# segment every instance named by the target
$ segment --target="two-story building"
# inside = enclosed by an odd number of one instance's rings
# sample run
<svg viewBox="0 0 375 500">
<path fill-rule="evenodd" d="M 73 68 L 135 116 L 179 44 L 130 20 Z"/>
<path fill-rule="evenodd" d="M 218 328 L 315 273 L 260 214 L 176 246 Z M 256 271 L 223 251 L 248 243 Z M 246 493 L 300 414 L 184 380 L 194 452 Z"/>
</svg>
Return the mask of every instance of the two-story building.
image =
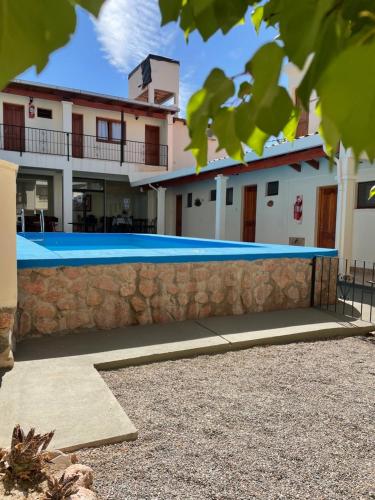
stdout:
<svg viewBox="0 0 375 500">
<path fill-rule="evenodd" d="M 66 231 L 114 231 L 132 225 L 134 230 L 153 231 L 156 222 L 148 217 L 147 191 L 131 187 L 131 182 L 193 164 L 191 153 L 183 151 L 189 139 L 184 120 L 178 119 L 179 90 L 179 62 L 163 57 L 150 55 L 129 74 L 129 99 L 60 87 L 55 87 L 23 81 L 12 81 L 0 95 L 0 157 L 20 165 L 17 183 L 17 209 L 24 209 L 26 218 L 26 229 L 30 230 L 39 228 L 39 211 L 44 210 L 47 230 L 53 228 Z M 215 141 L 210 140 L 211 152 L 216 148 Z"/>
</svg>

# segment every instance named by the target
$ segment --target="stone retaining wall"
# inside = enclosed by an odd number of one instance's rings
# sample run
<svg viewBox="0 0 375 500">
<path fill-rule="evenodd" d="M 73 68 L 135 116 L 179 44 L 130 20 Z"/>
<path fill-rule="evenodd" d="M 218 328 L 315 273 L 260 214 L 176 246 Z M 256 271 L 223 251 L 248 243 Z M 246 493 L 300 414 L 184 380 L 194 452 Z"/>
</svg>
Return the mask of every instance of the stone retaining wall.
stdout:
<svg viewBox="0 0 375 500">
<path fill-rule="evenodd" d="M 159 323 L 221 315 L 227 315 L 292 308 L 306 307 L 310 306 L 311 261 L 307 259 L 287 259 L 249 261 L 233 261 L 198 263 L 154 264 L 132 264 L 28 269 L 18 270 L 18 306 L 16 332 L 17 340 L 32 335 L 42 335 L 87 328 L 109 329 L 126 325 Z"/>
<path fill-rule="evenodd" d="M 16 308 L 0 308 L 0 358 L 1 362 L 0 364 L 1 368 L 9 368 L 13 366 L 14 362 L 12 350 L 12 333 L 13 331 Z"/>
</svg>

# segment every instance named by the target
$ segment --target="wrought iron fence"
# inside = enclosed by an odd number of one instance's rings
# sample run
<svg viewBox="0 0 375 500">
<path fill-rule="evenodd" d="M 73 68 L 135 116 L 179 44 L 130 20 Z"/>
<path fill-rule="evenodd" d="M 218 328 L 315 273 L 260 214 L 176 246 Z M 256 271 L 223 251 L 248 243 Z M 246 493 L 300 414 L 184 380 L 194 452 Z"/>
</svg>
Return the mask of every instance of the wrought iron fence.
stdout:
<svg viewBox="0 0 375 500">
<path fill-rule="evenodd" d="M 168 146 L 166 145 L 127 140 L 109 141 L 101 140 L 91 135 L 70 133 L 59 131 L 14 125 L 0 124 L 0 149 L 19 152 L 22 156 L 23 152 L 64 156 L 70 159 L 71 157 L 113 161 L 120 163 L 135 163 L 156 166 L 168 167 Z"/>
<path fill-rule="evenodd" d="M 341 259 L 334 257 L 315 257 L 313 261 L 311 301 L 311 305 L 327 311 L 334 312 L 348 317 L 361 319 L 370 323 L 375 323 L 375 262 L 346 259 Z"/>
</svg>

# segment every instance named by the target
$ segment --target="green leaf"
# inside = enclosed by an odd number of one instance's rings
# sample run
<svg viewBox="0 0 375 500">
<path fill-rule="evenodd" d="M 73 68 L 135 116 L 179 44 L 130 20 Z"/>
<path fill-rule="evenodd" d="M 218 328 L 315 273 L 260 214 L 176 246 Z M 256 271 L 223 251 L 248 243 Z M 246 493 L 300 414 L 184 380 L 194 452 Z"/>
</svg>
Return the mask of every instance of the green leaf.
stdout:
<svg viewBox="0 0 375 500">
<path fill-rule="evenodd" d="M 101 8 L 103 4 L 104 0 L 70 0 L 75 4 L 77 4 L 92 14 L 96 17 L 98 16 Z"/>
<path fill-rule="evenodd" d="M 161 26 L 165 25 L 170 22 L 178 20 L 183 2 L 183 0 L 159 0 L 159 7 L 161 12 L 162 18 Z"/>
<path fill-rule="evenodd" d="M 263 154 L 264 146 L 266 142 L 269 137 L 269 135 L 258 128 L 255 128 L 252 134 L 247 143 L 254 151 L 255 153 L 259 155 L 259 156 Z"/>
<path fill-rule="evenodd" d="M 375 158 L 374 124 L 375 120 L 375 67 L 372 63 L 375 59 L 375 42 L 367 45 L 350 47 L 340 54 L 329 66 L 319 80 L 317 87 L 320 100 L 322 116 L 322 128 L 325 139 L 329 141 L 331 147 L 335 147 L 333 140 L 341 139 L 346 148 L 352 148 L 357 159 L 364 151 L 372 162 Z"/>
<path fill-rule="evenodd" d="M 251 94 L 252 90 L 252 86 L 248 81 L 244 81 L 242 82 L 241 83 L 238 92 L 238 97 L 242 99 L 243 98 L 246 96 Z"/>
<path fill-rule="evenodd" d="M 281 67 L 284 56 L 283 48 L 273 42 L 264 45 L 258 50 L 250 61 L 246 65 L 246 70 L 254 77 L 253 88 L 253 95 L 258 107 L 269 106 L 275 97 L 280 76 Z"/>
<path fill-rule="evenodd" d="M 260 27 L 263 20 L 264 9 L 264 5 L 260 5 L 256 7 L 252 14 L 251 18 L 254 26 L 257 33 L 259 33 Z"/>
<path fill-rule="evenodd" d="M 0 4 L 0 22 L 1 28 L 0 51 L 0 86 L 1 90 L 13 78 L 35 63 L 38 73 L 44 68 L 48 61 L 49 54 L 53 51 L 67 43 L 75 29 L 76 23 L 75 9 L 69 0 L 61 0 L 55 3 L 48 0 L 16 0 L 2 0 Z"/>
<path fill-rule="evenodd" d="M 284 127 L 282 131 L 285 138 L 289 141 L 293 141 L 295 138 L 298 125 L 300 117 L 300 112 L 294 108 L 293 109 L 288 121 Z"/>
<path fill-rule="evenodd" d="M 372 186 L 369 193 L 369 197 L 368 200 L 371 200 L 374 196 L 375 198 L 375 185 L 373 186 Z"/>
<path fill-rule="evenodd" d="M 212 129 L 218 140 L 218 145 L 217 152 L 221 149 L 225 149 L 229 156 L 239 161 L 243 161 L 244 155 L 242 145 L 235 132 L 235 108 L 231 107 L 227 107 L 219 110 L 215 117 L 212 125 Z"/>
<path fill-rule="evenodd" d="M 267 134 L 277 136 L 284 128 L 289 121 L 294 107 L 290 97 L 285 88 L 281 87 L 277 87 L 277 91 L 273 99 L 267 106 L 263 106 L 258 112 L 256 123 L 257 127 Z"/>
<path fill-rule="evenodd" d="M 285 51 L 291 61 L 299 67 L 303 67 L 307 57 L 315 51 L 316 43 L 320 35 L 328 14 L 332 9 L 337 0 L 305 0 L 301 1 L 289 0 L 281 0 L 280 7 L 279 21 L 280 35 L 285 45 Z"/>
</svg>

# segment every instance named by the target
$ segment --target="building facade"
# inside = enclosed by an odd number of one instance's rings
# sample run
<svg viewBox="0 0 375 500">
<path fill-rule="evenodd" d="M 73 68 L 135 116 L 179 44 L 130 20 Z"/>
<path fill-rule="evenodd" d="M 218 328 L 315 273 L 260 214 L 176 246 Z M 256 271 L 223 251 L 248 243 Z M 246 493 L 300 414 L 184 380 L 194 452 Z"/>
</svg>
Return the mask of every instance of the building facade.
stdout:
<svg viewBox="0 0 375 500">
<path fill-rule="evenodd" d="M 187 126 L 184 120 L 178 117 L 179 95 L 179 62 L 151 54 L 129 74 L 129 99 L 19 81 L 12 82 L 0 95 L 0 158 L 19 164 L 17 183 L 17 209 L 26 215 L 26 230 L 40 230 L 40 211 L 44 212 L 47 230 L 112 232 L 117 231 L 159 232 L 174 235 L 242 241 L 336 247 L 342 257 L 375 261 L 375 199 L 369 199 L 369 191 L 375 183 L 375 168 L 363 157 L 358 170 L 350 153 L 342 149 L 338 152 L 335 164 L 329 165 L 321 139 L 317 132 L 318 123 L 313 111 L 315 103 L 313 95 L 309 112 L 303 113 L 298 130 L 298 138 L 294 142 L 270 141 L 261 159 L 251 152 L 246 153 L 245 164 L 240 165 L 217 149 L 216 138 L 208 138 L 209 164 L 196 176 L 193 156 L 185 148 L 189 141 Z M 293 68 L 288 68 L 290 93 L 294 95 L 300 74 Z"/>
</svg>

